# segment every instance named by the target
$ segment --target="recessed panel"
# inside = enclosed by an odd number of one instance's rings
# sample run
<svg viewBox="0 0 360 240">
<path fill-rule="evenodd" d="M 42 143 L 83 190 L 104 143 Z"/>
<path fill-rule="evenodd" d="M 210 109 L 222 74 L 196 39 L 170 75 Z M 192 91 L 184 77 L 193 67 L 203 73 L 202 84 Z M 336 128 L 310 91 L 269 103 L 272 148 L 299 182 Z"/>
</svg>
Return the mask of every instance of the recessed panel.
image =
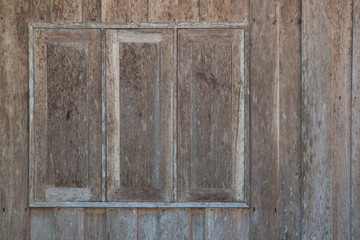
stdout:
<svg viewBox="0 0 360 240">
<path fill-rule="evenodd" d="M 107 35 L 106 52 L 107 58 L 106 73 L 107 89 L 107 100 L 106 104 L 107 114 L 107 162 L 108 185 L 107 199 L 113 201 L 167 201 L 171 200 L 172 176 L 172 98 L 173 64 L 171 52 L 173 37 L 172 30 L 118 30 L 108 30 Z"/>
<path fill-rule="evenodd" d="M 244 201 L 245 162 L 244 157 L 245 146 L 244 125 L 245 116 L 244 105 L 244 64 L 244 39 L 243 30 L 233 29 L 235 30 L 179 30 L 178 69 L 178 112 L 177 116 L 178 122 L 178 157 L 177 161 L 178 173 L 178 201 Z"/>
<path fill-rule="evenodd" d="M 33 201 L 64 201 L 64 199 L 75 201 L 101 201 L 101 195 L 101 64 L 101 38 L 99 30 L 36 30 L 34 36 L 34 80 L 32 88 L 34 99 L 34 110 L 31 114 L 33 119 L 33 136 L 31 140 L 31 145 L 34 149 L 32 172 L 33 176 Z"/>
</svg>

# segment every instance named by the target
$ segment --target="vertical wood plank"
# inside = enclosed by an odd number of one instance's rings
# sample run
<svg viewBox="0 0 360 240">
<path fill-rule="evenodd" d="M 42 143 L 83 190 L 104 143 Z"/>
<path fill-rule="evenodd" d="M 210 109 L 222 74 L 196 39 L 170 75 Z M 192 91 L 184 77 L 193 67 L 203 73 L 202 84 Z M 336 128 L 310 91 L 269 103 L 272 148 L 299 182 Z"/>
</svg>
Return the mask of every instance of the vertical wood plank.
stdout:
<svg viewBox="0 0 360 240">
<path fill-rule="evenodd" d="M 102 21 L 107 22 L 148 22 L 148 0 L 102 0 Z"/>
<path fill-rule="evenodd" d="M 81 208 L 59 208 L 54 210 L 54 220 L 55 218 L 54 224 L 55 240 L 71 240 L 84 239 L 84 210 Z"/>
<path fill-rule="evenodd" d="M 50 0 L 29 0 L 30 6 L 30 21 L 50 21 Z"/>
<path fill-rule="evenodd" d="M 300 65 L 301 57 L 301 0 L 290 1 L 282 0 L 278 2 L 280 10 L 279 20 L 279 57 L 279 137 L 280 193 L 280 209 L 276 209 L 280 215 L 280 239 L 300 239 L 301 211 L 300 193 L 301 187 L 301 96 L 301 69 Z"/>
<path fill-rule="evenodd" d="M 239 240 L 243 233 L 239 233 L 239 229 L 237 213 L 238 209 L 206 209 L 205 218 L 206 239 L 211 240 L 231 239 L 235 240 Z"/>
<path fill-rule="evenodd" d="M 352 109 L 352 130 L 351 128 L 352 136 L 352 189 L 352 230 L 352 239 L 360 239 L 360 0 L 355 0 L 353 7 L 353 46 L 352 57 L 353 55 L 352 64 Z"/>
<path fill-rule="evenodd" d="M 31 209 L 30 218 L 30 239 L 33 240 L 50 240 L 54 239 L 55 235 L 54 234 L 54 213 L 53 209 L 46 208 L 44 209 Z"/>
<path fill-rule="evenodd" d="M 250 210 L 248 209 L 238 209 L 237 213 L 239 228 L 239 239 L 242 240 L 247 240 L 250 238 L 249 231 L 250 230 L 249 225 L 249 216 Z"/>
<path fill-rule="evenodd" d="M 119 209 L 109 208 L 106 213 L 107 239 L 122 240 L 132 240 L 137 238 L 137 216 L 136 209 Z"/>
<path fill-rule="evenodd" d="M 51 0 L 51 21 L 68 22 L 82 22 L 101 21 L 101 0 Z"/>
<path fill-rule="evenodd" d="M 106 210 L 102 208 L 96 209 L 90 208 L 88 209 L 84 209 L 84 232 L 85 240 L 105 240 L 106 238 Z"/>
<path fill-rule="evenodd" d="M 190 217 L 189 209 L 165 209 L 160 210 L 159 231 L 159 239 L 161 240 L 174 239 L 181 240 L 181 239 L 185 240 L 190 239 Z"/>
<path fill-rule="evenodd" d="M 173 22 L 171 21 L 180 22 L 196 22 L 200 20 L 199 12 L 200 5 L 199 0 L 149 0 L 149 22 Z"/>
<path fill-rule="evenodd" d="M 352 0 L 337 0 L 332 2 L 332 157 L 332 235 L 333 239 L 350 239 L 350 224 L 351 202 L 350 198 L 351 184 L 350 170 L 351 152 L 351 77 L 352 73 L 351 62 L 352 38 Z"/>
<path fill-rule="evenodd" d="M 155 240 L 159 239 L 159 231 L 158 233 L 159 225 L 159 210 L 157 209 L 138 209 L 138 227 L 137 225 L 138 231 L 138 239 L 151 240 Z"/>
<path fill-rule="evenodd" d="M 331 159 L 332 115 L 332 82 L 331 84 L 332 48 L 331 1 L 316 1 L 304 0 L 302 3 L 302 17 L 303 21 L 302 32 L 302 85 L 303 109 L 302 108 L 303 169 L 303 239 L 330 239 L 332 230 L 332 208 Z"/>
<path fill-rule="evenodd" d="M 193 240 L 205 240 L 205 209 L 203 208 L 201 209 L 191 209 L 191 235 Z"/>
<path fill-rule="evenodd" d="M 29 97 L 28 51 L 28 39 L 29 1 L 21 0 L 15 0 L 11 1 L 0 1 L 0 92 L 0 184 L 0 239 L 29 239 L 29 230 L 28 187 L 28 166 L 29 146 L 28 121 Z"/>
<path fill-rule="evenodd" d="M 251 121 L 251 170 L 252 174 L 251 179 L 251 193 L 250 236 L 254 239 L 279 239 L 279 211 L 274 211 L 279 208 L 279 187 L 278 130 L 279 126 L 278 119 L 278 105 L 277 101 L 278 81 L 278 33 L 276 24 L 278 21 L 278 9 L 276 4 L 277 0 L 256 0 L 250 2 L 250 10 L 252 25 L 250 32 L 250 46 L 252 46 L 250 53 L 250 77 L 251 91 L 250 95 Z"/>
<path fill-rule="evenodd" d="M 249 11 L 248 6 L 249 0 L 201 0 L 200 4 L 201 8 L 201 20 L 205 22 L 235 22 L 248 21 L 248 13 Z"/>
</svg>

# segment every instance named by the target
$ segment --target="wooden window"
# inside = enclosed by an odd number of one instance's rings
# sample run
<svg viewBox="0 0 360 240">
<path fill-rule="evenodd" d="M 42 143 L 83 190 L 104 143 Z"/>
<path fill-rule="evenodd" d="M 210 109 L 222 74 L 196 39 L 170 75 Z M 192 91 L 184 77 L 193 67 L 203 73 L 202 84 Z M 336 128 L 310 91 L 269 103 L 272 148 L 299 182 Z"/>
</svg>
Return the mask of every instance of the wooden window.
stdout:
<svg viewBox="0 0 360 240">
<path fill-rule="evenodd" d="M 229 207 L 244 207 L 248 203 L 249 187 L 248 128 L 249 111 L 248 107 L 247 48 L 245 29 L 234 24 L 71 24 L 33 23 L 30 29 L 30 206 L 43 207 Z"/>
<path fill-rule="evenodd" d="M 163 30 L 107 30 L 106 35 L 106 108 L 107 116 L 106 120 L 107 162 L 107 199 L 111 201 L 172 201 L 172 176 L 173 138 L 172 118 L 173 120 L 172 93 L 172 88 L 174 76 L 172 57 L 173 41 L 173 32 L 170 28 Z"/>
<path fill-rule="evenodd" d="M 31 153 L 33 173 L 33 197 L 35 201 L 101 201 L 101 195 L 101 144 L 101 63 L 101 30 L 35 30 L 34 35 L 34 74 L 33 85 L 34 103 L 31 142 Z"/>
<path fill-rule="evenodd" d="M 245 178 L 244 163 L 244 143 L 245 139 L 244 130 L 244 78 L 242 74 L 244 62 L 243 49 L 244 35 L 241 29 L 221 30 L 193 30 L 179 29 L 178 70 L 178 178 L 178 201 L 239 201 L 244 199 L 244 182 Z"/>
</svg>

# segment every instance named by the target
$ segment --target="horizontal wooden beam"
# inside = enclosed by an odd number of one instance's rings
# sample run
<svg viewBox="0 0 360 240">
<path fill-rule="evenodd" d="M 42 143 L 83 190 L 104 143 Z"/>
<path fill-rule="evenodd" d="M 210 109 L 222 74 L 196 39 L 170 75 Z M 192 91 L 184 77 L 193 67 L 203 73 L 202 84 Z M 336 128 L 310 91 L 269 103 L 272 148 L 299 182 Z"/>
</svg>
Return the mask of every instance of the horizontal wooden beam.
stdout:
<svg viewBox="0 0 360 240">
<path fill-rule="evenodd" d="M 76 207 L 105 208 L 109 207 L 124 208 L 250 208 L 246 203 L 228 202 L 32 202 L 29 207 Z"/>
</svg>

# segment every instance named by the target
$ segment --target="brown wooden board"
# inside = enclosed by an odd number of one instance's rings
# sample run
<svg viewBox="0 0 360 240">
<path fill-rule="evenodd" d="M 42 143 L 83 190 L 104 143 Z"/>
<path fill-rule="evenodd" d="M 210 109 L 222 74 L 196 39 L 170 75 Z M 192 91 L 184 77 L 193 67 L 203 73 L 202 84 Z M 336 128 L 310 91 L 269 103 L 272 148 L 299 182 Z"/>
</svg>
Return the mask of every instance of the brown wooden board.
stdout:
<svg viewBox="0 0 360 240">
<path fill-rule="evenodd" d="M 148 0 L 102 0 L 102 21 L 107 22 L 147 22 L 148 18 Z"/>
<path fill-rule="evenodd" d="M 173 37 L 173 30 L 107 30 L 106 35 L 106 103 L 107 179 L 107 201 L 170 201 L 172 197 L 172 165 L 173 147 L 172 142 L 173 130 L 172 126 L 173 110 L 172 88 L 174 75 L 172 59 Z"/>
<path fill-rule="evenodd" d="M 1 0 L 0 3 L 0 239 L 29 239 L 29 221 L 28 194 L 28 181 L 29 127 L 28 96 L 29 92 L 28 83 L 29 79 L 28 68 L 28 27 L 27 23 L 29 20 L 29 2 L 24 0 L 5 1 Z"/>
<path fill-rule="evenodd" d="M 278 153 L 279 147 L 279 125 L 278 98 L 277 94 L 278 88 L 278 64 L 279 60 L 278 51 L 278 27 L 276 23 L 278 22 L 278 9 L 276 0 L 256 0 L 250 2 L 250 16 L 251 21 L 250 38 L 250 98 L 251 120 L 250 128 L 251 130 L 251 178 L 250 233 L 251 239 L 279 239 L 279 191 L 279 157 Z"/>
<path fill-rule="evenodd" d="M 248 15 L 249 13 L 248 8 L 249 0 L 200 0 L 201 12 L 201 20 L 205 22 L 235 22 L 248 21 Z"/>
<path fill-rule="evenodd" d="M 149 0 L 148 3 L 149 13 L 149 17 L 148 21 L 151 22 L 195 22 L 200 21 L 200 8 L 198 0 L 166 0 L 158 1 L 160 0 Z"/>
<path fill-rule="evenodd" d="M 101 7 L 101 0 L 51 0 L 51 21 L 68 22 L 81 22 L 100 21 Z"/>
<path fill-rule="evenodd" d="M 244 201 L 244 194 L 246 174 L 245 168 L 246 154 L 245 150 L 246 136 L 244 129 L 247 115 L 245 109 L 244 102 L 246 98 L 246 81 L 244 73 L 244 33 L 242 29 L 230 30 L 190 30 L 180 29 L 178 39 L 178 97 L 177 124 L 178 134 L 177 167 L 177 191 L 179 201 Z"/>
<path fill-rule="evenodd" d="M 30 114 L 33 121 L 31 126 L 32 136 L 30 140 L 31 149 L 30 160 L 32 164 L 31 175 L 32 187 L 31 191 L 32 201 L 100 201 L 101 197 L 101 65 L 97 64 L 101 61 L 101 43 L 100 30 L 35 30 L 34 36 L 34 80 L 32 88 L 34 105 L 33 110 Z"/>
</svg>

